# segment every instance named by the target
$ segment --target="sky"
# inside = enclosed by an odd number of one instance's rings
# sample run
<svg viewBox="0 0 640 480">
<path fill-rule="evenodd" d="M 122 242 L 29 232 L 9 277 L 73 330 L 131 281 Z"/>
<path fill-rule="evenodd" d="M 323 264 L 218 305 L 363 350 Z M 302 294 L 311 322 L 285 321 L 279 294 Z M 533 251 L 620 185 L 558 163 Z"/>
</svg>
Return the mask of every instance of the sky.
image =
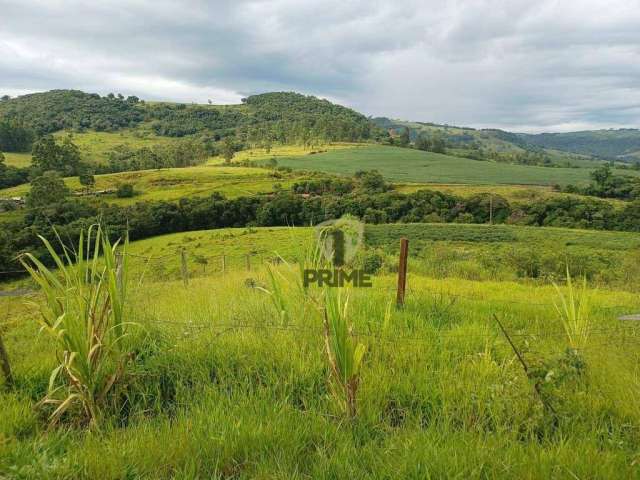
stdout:
<svg viewBox="0 0 640 480">
<path fill-rule="evenodd" d="M 0 0 L 0 94 L 16 95 L 65 87 L 103 94 L 111 92 L 138 96 L 143 99 L 188 102 L 238 103 L 243 96 L 270 91 L 294 91 L 330 99 L 368 115 L 478 127 L 493 127 L 522 132 L 565 131 L 601 128 L 640 127 L 640 0 L 441 1 L 437 0 L 354 1 L 258 0 L 177 1 L 157 0 L 111 0 L 103 2 L 44 0 Z"/>
</svg>

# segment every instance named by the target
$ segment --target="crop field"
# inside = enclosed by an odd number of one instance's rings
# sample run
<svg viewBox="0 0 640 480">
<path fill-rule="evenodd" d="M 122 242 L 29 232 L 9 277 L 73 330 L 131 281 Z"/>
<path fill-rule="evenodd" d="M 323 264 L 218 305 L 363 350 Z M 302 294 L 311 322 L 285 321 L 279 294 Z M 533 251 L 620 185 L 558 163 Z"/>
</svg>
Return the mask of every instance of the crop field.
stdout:
<svg viewBox="0 0 640 480">
<path fill-rule="evenodd" d="M 277 161 L 284 158 L 319 154 L 338 150 L 351 149 L 365 147 L 367 144 L 358 143 L 354 143 L 336 142 L 338 143 L 321 144 L 312 146 L 294 145 L 273 145 L 268 151 L 264 148 L 251 148 L 237 152 L 233 158 L 233 162 L 252 161 L 260 162 L 265 160 L 274 159 Z M 224 162 L 223 158 L 218 156 L 209 160 L 209 164 L 219 164 Z"/>
<path fill-rule="evenodd" d="M 383 146 L 367 146 L 355 149 L 344 149 L 313 155 L 299 157 L 283 158 L 279 164 L 297 169 L 316 170 L 340 174 L 352 174 L 359 170 L 368 170 L 377 169 L 390 181 L 405 183 L 446 183 L 469 184 L 512 184 L 521 185 L 584 184 L 589 183 L 590 168 L 556 168 L 529 166 L 473 160 L 417 150 Z M 617 173 L 636 175 L 638 172 L 613 170 Z"/>
<path fill-rule="evenodd" d="M 241 264 L 231 265 L 224 274 L 193 276 L 187 281 L 148 277 L 134 264 L 126 266 L 126 334 L 117 350 L 128 360 L 113 392 L 99 403 L 99 423 L 89 424 L 77 398 L 50 427 L 48 417 L 56 406 L 38 405 L 61 358 L 60 347 L 37 323 L 45 298 L 37 293 L 28 298 L 0 297 L 1 330 L 12 369 L 14 384 L 0 394 L 0 476 L 11 478 L 454 478 L 635 478 L 639 473 L 637 446 L 640 438 L 638 355 L 639 327 L 616 317 L 638 311 L 638 293 L 593 284 L 555 287 L 546 281 L 476 280 L 453 274 L 442 275 L 417 269 L 425 250 L 443 248 L 489 247 L 502 244 L 517 248 L 546 239 L 565 246 L 628 252 L 639 247 L 638 235 L 513 227 L 418 225 L 368 226 L 366 236 L 369 251 L 392 256 L 399 236 L 411 238 L 408 292 L 404 308 L 395 308 L 395 273 L 383 267 L 373 278 L 373 288 L 298 288 L 298 266 L 275 262 L 254 264 L 249 271 Z M 204 255 L 280 252 L 292 256 L 312 237 L 312 229 L 265 228 L 191 232 L 132 242 L 127 253 L 135 263 L 142 256 L 172 254 L 183 248 Z M 356 378 L 353 396 L 343 389 L 332 368 L 347 368 L 331 352 L 353 355 L 352 347 L 363 354 L 350 378 Z M 585 309 L 586 327 L 577 330 L 554 306 L 577 294 Z M 333 343 L 323 324 L 323 310 L 333 304 L 328 323 L 346 333 L 343 344 Z M 518 359 L 516 351 L 530 368 L 528 373 Z"/>
<path fill-rule="evenodd" d="M 100 198 L 111 203 L 127 204 L 145 200 L 175 200 L 186 197 L 204 196 L 219 192 L 230 198 L 274 191 L 272 186 L 278 183 L 285 188 L 295 181 L 294 177 L 274 178 L 269 170 L 258 168 L 207 166 L 198 167 L 176 168 L 117 173 L 115 174 L 95 175 L 96 182 L 95 189 L 100 190 L 116 189 L 119 184 L 126 183 L 132 184 L 137 194 L 130 198 L 117 198 L 115 194 L 101 195 Z M 0 190 L 0 197 L 26 196 L 31 186 L 25 185 Z M 65 178 L 65 182 L 72 191 L 82 192 L 83 188 L 76 177 Z"/>
</svg>

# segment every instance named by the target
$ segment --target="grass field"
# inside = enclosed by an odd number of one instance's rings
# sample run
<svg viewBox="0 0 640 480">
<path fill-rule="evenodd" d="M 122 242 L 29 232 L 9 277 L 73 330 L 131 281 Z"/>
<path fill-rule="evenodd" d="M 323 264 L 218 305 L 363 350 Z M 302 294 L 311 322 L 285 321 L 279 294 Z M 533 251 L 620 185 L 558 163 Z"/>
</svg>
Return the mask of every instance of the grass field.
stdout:
<svg viewBox="0 0 640 480">
<path fill-rule="evenodd" d="M 176 142 L 174 138 L 158 136 L 139 128 L 138 130 L 124 130 L 117 132 L 98 132 L 92 131 L 81 133 L 72 132 L 72 141 L 80 149 L 82 160 L 89 163 L 104 164 L 108 163 L 108 153 L 116 147 L 120 145 L 124 145 L 132 149 L 137 149 L 145 147 L 150 148 L 156 145 L 164 145 Z M 62 131 L 55 134 L 56 137 L 61 138 L 67 136 L 70 132 Z"/>
<path fill-rule="evenodd" d="M 382 146 L 367 146 L 355 149 L 343 149 L 320 154 L 282 159 L 279 164 L 297 169 L 316 170 L 340 174 L 352 174 L 359 170 L 368 170 L 377 169 L 390 181 L 405 183 L 446 183 L 469 184 L 510 184 L 521 185 L 584 184 L 589 182 L 590 168 L 552 168 L 479 161 L 410 149 Z M 636 172 L 614 170 L 618 173 L 637 175 Z"/>
<path fill-rule="evenodd" d="M 362 262 L 368 251 L 380 257 L 383 271 L 392 272 L 396 269 L 397 250 L 401 236 L 410 239 L 412 273 L 441 278 L 452 277 L 473 280 L 495 280 L 545 283 L 562 278 L 568 263 L 574 274 L 587 275 L 592 283 L 604 287 L 635 291 L 640 291 L 640 236 L 635 233 L 500 225 L 430 224 L 394 224 L 388 225 L 367 225 L 365 232 L 365 250 L 360 258 Z M 291 261 L 298 246 L 314 240 L 313 228 L 262 227 L 211 230 L 178 233 L 156 237 L 132 243 L 130 250 L 135 256 L 132 261 L 137 271 L 145 271 L 150 278 L 169 279 L 181 278 L 181 250 L 185 249 L 189 272 L 194 276 L 220 274 L 223 267 L 222 255 L 227 269 L 247 269 L 247 254 L 253 268 L 275 260 L 279 255 Z"/>
<path fill-rule="evenodd" d="M 9 166 L 22 167 L 28 167 L 31 163 L 31 154 L 27 153 L 15 153 L 3 152 L 5 159 L 5 164 Z"/>
<path fill-rule="evenodd" d="M 523 203 L 529 201 L 534 201 L 557 197 L 569 197 L 584 198 L 584 196 L 569 194 L 556 191 L 549 186 L 527 185 L 486 185 L 464 184 L 415 184 L 408 183 L 404 184 L 395 184 L 396 191 L 403 193 L 412 193 L 424 189 L 434 190 L 462 197 L 469 197 L 478 194 L 485 194 L 489 193 L 502 196 L 510 202 Z M 606 201 L 616 206 L 624 206 L 627 202 L 616 199 L 607 199 L 597 198 L 597 200 Z"/>
<path fill-rule="evenodd" d="M 110 203 L 127 204 L 145 200 L 175 200 L 188 197 L 209 195 L 218 191 L 228 197 L 249 196 L 253 194 L 273 191 L 273 185 L 279 183 L 285 188 L 295 181 L 293 176 L 282 178 L 274 178 L 268 169 L 256 168 L 207 166 L 177 168 L 116 173 L 96 176 L 96 190 L 115 189 L 120 183 L 131 183 L 137 193 L 134 197 L 121 199 L 112 194 L 99 196 Z M 0 197 L 26 196 L 31 186 L 24 184 L 16 187 L 0 190 Z M 65 178 L 65 182 L 72 191 L 81 191 L 82 187 L 77 177 Z"/>
<path fill-rule="evenodd" d="M 249 272 L 238 267 L 224 274 L 192 278 L 187 286 L 179 281 L 152 282 L 131 271 L 127 320 L 135 323 L 123 347 L 135 353 L 130 376 L 118 392 L 125 400 L 123 408 L 107 407 L 99 432 L 89 430 L 75 420 L 81 413 L 73 410 L 48 431 L 43 411 L 34 405 L 43 395 L 57 361 L 55 343 L 38 330 L 37 295 L 30 306 L 21 299 L 0 297 L 3 336 L 16 381 L 13 390 L 0 393 L 0 476 L 11 478 L 159 478 L 479 478 L 637 478 L 639 471 L 640 413 L 636 400 L 640 393 L 637 346 L 640 332 L 635 324 L 615 320 L 618 315 L 638 311 L 638 294 L 611 289 L 589 289 L 588 336 L 574 351 L 553 303 L 560 299 L 550 284 L 432 276 L 416 272 L 413 245 L 455 242 L 459 245 L 506 243 L 522 245 L 549 237 L 568 246 L 600 244 L 613 250 L 638 239 L 629 235 L 547 229 L 500 228 L 460 225 L 371 226 L 366 235 L 370 244 L 392 248 L 400 235 L 409 235 L 412 248 L 407 300 L 404 309 L 395 309 L 395 275 L 382 272 L 373 279 L 373 288 L 350 288 L 347 317 L 356 341 L 366 348 L 358 382 L 356 417 L 346 417 L 331 382 L 320 311 L 322 292 L 313 287 L 303 294 L 292 285 L 298 273 L 282 265 L 275 267 L 286 303 L 275 307 L 274 288 L 265 270 L 256 266 Z M 193 232 L 134 242 L 131 254 L 168 253 L 183 245 L 211 253 L 234 249 L 239 253 L 291 247 L 311 235 L 310 229 L 237 230 Z M 536 376 L 528 379 L 492 315 L 497 314 Z M 534 378 L 544 378 L 540 395 L 534 388 Z"/>
</svg>

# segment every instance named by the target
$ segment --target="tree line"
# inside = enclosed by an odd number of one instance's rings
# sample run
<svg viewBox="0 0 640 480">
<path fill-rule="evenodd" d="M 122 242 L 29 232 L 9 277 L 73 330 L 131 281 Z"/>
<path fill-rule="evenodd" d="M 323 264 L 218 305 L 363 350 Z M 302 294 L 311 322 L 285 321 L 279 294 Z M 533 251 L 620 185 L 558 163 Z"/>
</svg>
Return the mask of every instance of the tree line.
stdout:
<svg viewBox="0 0 640 480">
<path fill-rule="evenodd" d="M 512 204 L 499 195 L 480 194 L 467 198 L 430 190 L 422 190 L 409 194 L 395 192 L 377 172 L 361 172 L 350 183 L 341 178 L 321 178 L 296 184 L 291 191 L 279 191 L 271 195 L 228 199 L 217 193 L 205 198 L 185 198 L 175 202 L 141 202 L 127 206 L 110 205 L 99 201 L 71 197 L 59 176 L 48 174 L 46 181 L 35 182 L 27 200 L 27 213 L 22 220 L 5 223 L 0 235 L 0 270 L 11 270 L 16 268 L 15 256 L 24 251 L 35 251 L 44 256 L 37 234 L 42 234 L 54 241 L 57 235 L 73 244 L 83 227 L 98 222 L 106 226 L 115 238 L 128 234 L 131 241 L 169 233 L 205 229 L 257 226 L 314 225 L 328 219 L 338 218 L 346 214 L 354 215 L 371 224 L 436 222 L 483 223 L 489 222 L 527 225 L 636 231 L 640 231 L 640 202 L 629 202 L 623 209 L 616 209 L 608 202 L 588 198 L 560 197 L 540 200 L 524 204 Z"/>
</svg>

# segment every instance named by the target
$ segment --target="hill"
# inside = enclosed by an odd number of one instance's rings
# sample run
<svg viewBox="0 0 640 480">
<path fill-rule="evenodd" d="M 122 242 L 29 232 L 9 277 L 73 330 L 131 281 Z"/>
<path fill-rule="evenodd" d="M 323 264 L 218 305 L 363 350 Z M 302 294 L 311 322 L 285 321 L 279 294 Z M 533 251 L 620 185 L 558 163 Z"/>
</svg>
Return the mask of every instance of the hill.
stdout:
<svg viewBox="0 0 640 480">
<path fill-rule="evenodd" d="M 545 148 L 549 148 L 607 159 L 626 161 L 640 161 L 640 129 L 608 129 L 604 130 L 585 131 L 564 133 L 517 134 L 527 143 Z"/>
<path fill-rule="evenodd" d="M 515 133 L 498 129 L 479 129 L 423 122 L 397 120 L 381 117 L 373 119 L 376 125 L 397 135 L 405 128 L 409 129 L 411 141 L 415 141 L 421 134 L 433 136 L 438 135 L 444 139 L 449 149 L 455 153 L 471 155 L 481 155 L 492 158 L 502 156 L 508 160 L 510 155 L 516 162 L 527 163 L 527 156 L 533 159 L 537 155 L 547 159 L 549 163 L 579 166 L 583 166 L 603 160 L 610 160 L 630 162 L 640 160 L 640 129 L 614 129 L 558 133 L 545 133 L 535 134 Z"/>
<path fill-rule="evenodd" d="M 113 132 L 124 129 L 134 129 L 151 132 L 164 137 L 181 137 L 191 135 L 203 135 L 215 141 L 229 135 L 236 135 L 238 141 L 251 144 L 266 142 L 290 143 L 295 142 L 308 143 L 314 141 L 354 141 L 370 139 L 376 135 L 377 129 L 366 117 L 350 109 L 319 98 L 288 92 L 276 92 L 250 96 L 239 105 L 203 105 L 157 102 L 145 102 L 133 96 L 112 95 L 102 96 L 74 90 L 53 90 L 48 92 L 30 94 L 7 100 L 0 101 L 0 127 L 4 126 L 22 139 L 26 128 L 35 137 L 64 130 L 82 131 Z M 6 135 L 0 135 L 0 150 L 9 151 L 28 151 L 27 142 L 21 140 L 19 150 L 9 131 Z"/>
</svg>

